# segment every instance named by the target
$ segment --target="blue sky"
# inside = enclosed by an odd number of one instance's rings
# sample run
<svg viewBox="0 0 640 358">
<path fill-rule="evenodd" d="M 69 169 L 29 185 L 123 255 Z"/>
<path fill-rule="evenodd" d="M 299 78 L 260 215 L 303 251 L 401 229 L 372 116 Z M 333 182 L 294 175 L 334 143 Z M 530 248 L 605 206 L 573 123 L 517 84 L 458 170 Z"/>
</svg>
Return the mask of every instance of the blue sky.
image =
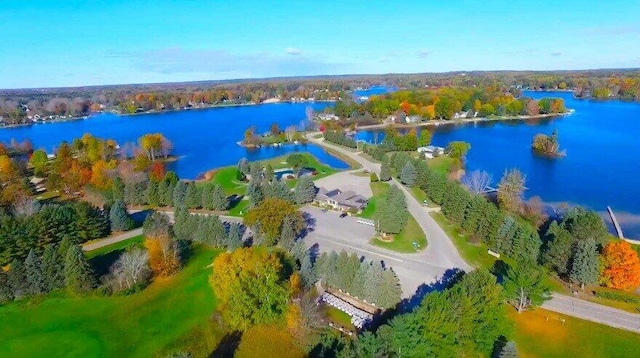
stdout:
<svg viewBox="0 0 640 358">
<path fill-rule="evenodd" d="M 538 70 L 640 67 L 640 1 L 545 1 L 456 1 L 280 1 L 104 0 L 26 1 L 0 0 L 0 88 L 46 87 L 133 83 L 333 74 L 438 72 L 460 70 Z"/>
</svg>

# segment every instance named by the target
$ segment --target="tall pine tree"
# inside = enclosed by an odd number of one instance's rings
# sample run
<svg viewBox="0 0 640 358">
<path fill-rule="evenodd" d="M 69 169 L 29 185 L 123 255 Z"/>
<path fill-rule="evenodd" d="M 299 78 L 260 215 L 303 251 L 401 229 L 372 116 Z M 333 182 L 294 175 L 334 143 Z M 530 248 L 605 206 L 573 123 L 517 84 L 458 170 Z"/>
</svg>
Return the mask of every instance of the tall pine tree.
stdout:
<svg viewBox="0 0 640 358">
<path fill-rule="evenodd" d="M 42 265 L 40 259 L 37 255 L 33 249 L 31 249 L 25 261 L 25 271 L 26 279 L 28 286 L 28 292 L 32 295 L 38 295 L 46 292 L 46 286 L 43 277 L 42 269 Z"/>
<path fill-rule="evenodd" d="M 74 243 L 69 249 L 65 259 L 64 269 L 65 285 L 69 293 L 75 295 L 79 295 L 87 292 L 94 288 L 95 282 L 90 264 L 88 263 L 80 246 Z"/>
<path fill-rule="evenodd" d="M 64 261 L 62 256 L 60 256 L 55 246 L 50 244 L 46 246 L 42 258 L 42 275 L 47 291 L 55 290 L 64 287 L 64 277 L 63 275 Z M 67 246 L 67 250 L 70 245 Z"/>
</svg>

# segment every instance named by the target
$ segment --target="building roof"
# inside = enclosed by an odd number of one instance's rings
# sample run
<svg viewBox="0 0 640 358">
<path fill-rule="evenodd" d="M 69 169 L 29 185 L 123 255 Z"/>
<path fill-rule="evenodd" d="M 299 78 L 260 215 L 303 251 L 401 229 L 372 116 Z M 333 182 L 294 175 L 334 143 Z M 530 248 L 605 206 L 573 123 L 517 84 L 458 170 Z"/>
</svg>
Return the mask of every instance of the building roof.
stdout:
<svg viewBox="0 0 640 358">
<path fill-rule="evenodd" d="M 320 187 L 316 196 L 316 200 L 322 201 L 326 201 L 330 200 L 335 201 L 338 205 L 345 206 L 358 209 L 361 208 L 367 204 L 368 200 L 364 197 L 350 190 L 344 191 L 336 189 L 329 191 L 322 187 Z"/>
</svg>

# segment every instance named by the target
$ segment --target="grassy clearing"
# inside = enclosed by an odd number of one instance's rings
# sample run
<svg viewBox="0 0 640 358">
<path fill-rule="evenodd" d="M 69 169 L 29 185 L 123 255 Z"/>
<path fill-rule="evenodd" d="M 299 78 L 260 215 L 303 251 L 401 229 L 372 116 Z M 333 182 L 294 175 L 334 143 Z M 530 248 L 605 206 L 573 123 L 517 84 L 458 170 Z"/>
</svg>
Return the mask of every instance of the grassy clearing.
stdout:
<svg viewBox="0 0 640 358">
<path fill-rule="evenodd" d="M 452 224 L 441 212 L 432 212 L 430 214 L 438 224 L 452 240 L 458 251 L 465 261 L 469 264 L 476 267 L 483 267 L 489 269 L 491 269 L 497 259 L 487 253 L 488 248 L 483 244 L 471 244 L 467 235 L 463 233 L 461 229 L 456 225 Z"/>
<path fill-rule="evenodd" d="M 335 324 L 347 329 L 351 330 L 355 329 L 351 323 L 351 317 L 346 313 L 334 307 L 325 304 L 323 305 L 326 316 L 330 320 Z"/>
<path fill-rule="evenodd" d="M 425 248 L 427 244 L 426 236 L 413 216 L 410 216 L 406 226 L 399 234 L 395 235 L 393 241 L 389 242 L 384 242 L 377 238 L 373 238 L 370 243 L 376 246 L 398 252 L 405 253 L 410 253 L 417 252 L 413 245 L 414 242 L 418 244 L 421 251 Z"/>
<path fill-rule="evenodd" d="M 199 325 L 204 325 L 214 311 L 216 302 L 208 281 L 211 269 L 207 267 L 219 251 L 205 248 L 196 248 L 186 267 L 174 277 L 156 280 L 143 291 L 129 296 L 103 296 L 96 294 L 80 298 L 61 297 L 60 293 L 55 293 L 43 299 L 13 303 L 0 308 L 0 357 L 33 357 L 37 356 L 58 357 L 147 357 L 152 356 Z M 187 347 L 190 342 L 183 342 Z"/>
<path fill-rule="evenodd" d="M 430 168 L 436 171 L 440 172 L 445 175 L 449 174 L 450 170 L 453 166 L 454 159 L 447 156 L 441 156 L 431 159 L 427 159 L 427 163 Z"/>
<path fill-rule="evenodd" d="M 398 252 L 407 253 L 411 253 L 416 251 L 412 242 L 416 242 L 422 250 L 426 247 L 427 243 L 426 237 L 424 233 L 413 216 L 410 216 L 406 226 L 399 234 L 395 235 L 394 240 L 390 242 L 386 242 L 382 241 L 375 237 L 369 242 L 373 245 Z M 361 217 L 371 219 L 375 216 L 376 207 L 386 193 L 389 189 L 389 184 L 382 182 L 369 183 L 374 196 L 370 198 L 366 208 L 360 215 Z"/>
<path fill-rule="evenodd" d="M 513 337 L 521 357 L 635 357 L 640 350 L 640 337 L 634 333 L 579 319 L 538 308 L 533 311 L 517 314 L 514 309 L 509 308 L 508 313 L 511 319 L 516 323 Z M 565 320 L 563 325 L 561 319 Z"/>
</svg>

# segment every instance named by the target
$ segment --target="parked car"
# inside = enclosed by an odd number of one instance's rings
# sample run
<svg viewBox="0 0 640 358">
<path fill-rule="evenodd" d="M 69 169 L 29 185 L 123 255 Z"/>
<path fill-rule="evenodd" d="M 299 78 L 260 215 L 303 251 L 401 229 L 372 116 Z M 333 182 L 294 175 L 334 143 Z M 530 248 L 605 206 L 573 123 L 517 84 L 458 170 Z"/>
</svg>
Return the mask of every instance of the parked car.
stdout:
<svg viewBox="0 0 640 358">
<path fill-rule="evenodd" d="M 340 214 L 340 218 L 344 218 L 345 217 L 349 214 L 345 212 L 344 212 Z"/>
</svg>

